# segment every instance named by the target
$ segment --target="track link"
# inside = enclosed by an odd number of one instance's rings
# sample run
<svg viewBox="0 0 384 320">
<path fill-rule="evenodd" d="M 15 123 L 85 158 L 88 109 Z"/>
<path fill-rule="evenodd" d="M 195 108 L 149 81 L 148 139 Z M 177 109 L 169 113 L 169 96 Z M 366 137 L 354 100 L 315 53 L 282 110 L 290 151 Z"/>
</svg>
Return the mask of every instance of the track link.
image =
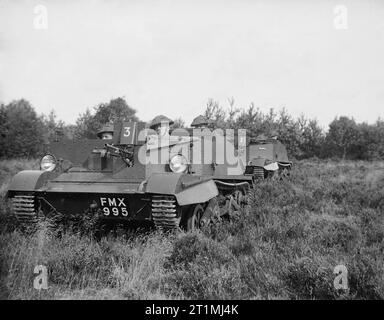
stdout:
<svg viewBox="0 0 384 320">
<path fill-rule="evenodd" d="M 180 217 L 177 217 L 177 210 L 176 199 L 172 196 L 162 196 L 152 196 L 152 206 L 151 210 L 152 218 L 157 229 L 166 230 L 175 229 L 179 227 L 180 221 Z"/>
<path fill-rule="evenodd" d="M 253 170 L 253 177 L 256 179 L 264 179 L 264 169 L 261 167 L 254 167 Z"/>
<path fill-rule="evenodd" d="M 36 209 L 35 196 L 31 195 L 17 195 L 12 198 L 12 203 L 11 201 L 13 211 L 18 221 L 24 223 L 33 223 L 37 221 L 37 214 Z"/>
</svg>

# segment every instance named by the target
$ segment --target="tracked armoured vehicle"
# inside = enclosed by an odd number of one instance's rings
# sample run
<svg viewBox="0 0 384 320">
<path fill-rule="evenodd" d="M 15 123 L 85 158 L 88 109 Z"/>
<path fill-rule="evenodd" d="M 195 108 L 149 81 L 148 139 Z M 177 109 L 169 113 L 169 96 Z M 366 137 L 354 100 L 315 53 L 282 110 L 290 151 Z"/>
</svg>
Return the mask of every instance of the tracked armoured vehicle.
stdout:
<svg viewBox="0 0 384 320">
<path fill-rule="evenodd" d="M 249 158 L 246 174 L 253 174 L 255 179 L 261 179 L 270 178 L 274 179 L 279 178 L 284 178 L 289 176 L 292 164 L 288 157 L 286 148 L 275 136 L 268 138 L 262 135 L 253 140 L 252 138 L 249 148 L 250 160 Z"/>
<path fill-rule="evenodd" d="M 100 139 L 72 140 L 64 138 L 50 142 L 41 161 L 41 170 L 29 170 L 21 171 L 13 177 L 7 195 L 11 200 L 15 216 L 22 221 L 32 221 L 40 215 L 58 214 L 72 216 L 88 214 L 101 216 L 106 223 L 120 223 L 147 222 L 161 229 L 180 228 L 191 230 L 198 228 L 203 224 L 235 211 L 244 203 L 245 194 L 258 178 L 267 176 L 266 172 L 290 168 L 291 163 L 287 160 L 285 148 L 276 142 L 255 142 L 244 136 L 239 140 L 236 134 L 226 140 L 226 134 L 199 129 L 175 130 L 164 139 L 151 132 L 140 122 L 122 122 L 109 125 L 98 134 Z M 225 156 L 228 152 L 233 154 L 231 161 Z M 264 170 L 262 175 L 260 169 Z"/>
</svg>

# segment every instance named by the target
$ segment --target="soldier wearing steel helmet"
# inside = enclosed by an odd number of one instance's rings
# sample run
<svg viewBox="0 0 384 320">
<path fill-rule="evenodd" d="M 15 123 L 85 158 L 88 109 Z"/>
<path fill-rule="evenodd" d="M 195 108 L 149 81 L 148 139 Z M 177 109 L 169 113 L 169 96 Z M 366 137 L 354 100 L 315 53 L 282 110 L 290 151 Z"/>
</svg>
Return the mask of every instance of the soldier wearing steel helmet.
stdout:
<svg viewBox="0 0 384 320">
<path fill-rule="evenodd" d="M 163 115 L 157 115 L 151 122 L 149 127 L 157 133 L 155 134 L 149 134 L 147 139 L 147 143 L 148 147 L 160 146 L 167 145 L 169 144 L 170 132 L 170 125 L 174 123 L 174 121 L 167 117 Z"/>
<path fill-rule="evenodd" d="M 263 134 L 258 135 L 255 139 L 255 141 L 266 141 L 267 140 L 267 136 Z"/>
<path fill-rule="evenodd" d="M 104 125 L 101 130 L 97 133 L 97 137 L 103 140 L 106 140 L 113 139 L 114 127 L 115 126 L 111 123 L 107 123 L 109 124 Z"/>
<path fill-rule="evenodd" d="M 191 127 L 196 128 L 207 128 L 212 122 L 212 121 L 208 119 L 205 116 L 201 115 L 200 115 L 195 118 L 194 119 L 191 124 Z"/>
<path fill-rule="evenodd" d="M 278 134 L 277 130 L 272 130 L 270 134 L 270 139 L 277 140 L 278 138 Z"/>
<path fill-rule="evenodd" d="M 169 135 L 170 125 L 171 125 L 175 122 L 174 121 L 167 117 L 163 115 L 158 115 L 151 121 L 150 125 L 150 129 L 152 129 L 156 131 L 158 135 L 162 136 Z"/>
</svg>

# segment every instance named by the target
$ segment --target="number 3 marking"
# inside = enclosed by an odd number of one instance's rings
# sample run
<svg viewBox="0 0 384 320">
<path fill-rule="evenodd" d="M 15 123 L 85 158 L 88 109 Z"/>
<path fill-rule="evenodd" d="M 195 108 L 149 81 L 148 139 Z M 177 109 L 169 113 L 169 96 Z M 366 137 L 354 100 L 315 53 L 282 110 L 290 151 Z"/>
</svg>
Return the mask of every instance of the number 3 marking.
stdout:
<svg viewBox="0 0 384 320">
<path fill-rule="evenodd" d="M 125 127 L 124 130 L 125 130 L 124 135 L 125 137 L 129 137 L 130 135 L 130 129 L 132 128 L 128 127 Z"/>
</svg>

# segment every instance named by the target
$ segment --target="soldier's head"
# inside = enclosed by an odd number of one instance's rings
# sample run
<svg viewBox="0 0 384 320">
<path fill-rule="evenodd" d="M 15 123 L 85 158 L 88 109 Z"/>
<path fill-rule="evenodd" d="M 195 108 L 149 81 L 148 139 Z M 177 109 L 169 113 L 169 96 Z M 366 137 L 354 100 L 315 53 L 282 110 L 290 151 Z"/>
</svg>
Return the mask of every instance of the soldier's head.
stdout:
<svg viewBox="0 0 384 320">
<path fill-rule="evenodd" d="M 202 115 L 199 115 L 193 121 L 192 120 L 191 127 L 196 128 L 207 128 L 211 123 L 212 122 Z"/>
<path fill-rule="evenodd" d="M 270 134 L 270 138 L 276 140 L 278 139 L 278 132 L 276 130 L 272 130 Z"/>
<path fill-rule="evenodd" d="M 156 131 L 158 135 L 163 136 L 169 134 L 170 126 L 170 125 L 174 123 L 171 119 L 163 115 L 158 115 L 160 116 L 157 116 L 151 121 L 150 128 Z"/>
<path fill-rule="evenodd" d="M 105 132 L 104 134 L 103 132 L 101 139 L 105 140 L 109 139 L 113 139 L 113 133 L 111 132 Z"/>
<path fill-rule="evenodd" d="M 102 128 L 97 134 L 98 137 L 103 140 L 108 140 L 113 139 L 114 128 L 113 124 L 107 124 L 102 127 Z"/>
</svg>

